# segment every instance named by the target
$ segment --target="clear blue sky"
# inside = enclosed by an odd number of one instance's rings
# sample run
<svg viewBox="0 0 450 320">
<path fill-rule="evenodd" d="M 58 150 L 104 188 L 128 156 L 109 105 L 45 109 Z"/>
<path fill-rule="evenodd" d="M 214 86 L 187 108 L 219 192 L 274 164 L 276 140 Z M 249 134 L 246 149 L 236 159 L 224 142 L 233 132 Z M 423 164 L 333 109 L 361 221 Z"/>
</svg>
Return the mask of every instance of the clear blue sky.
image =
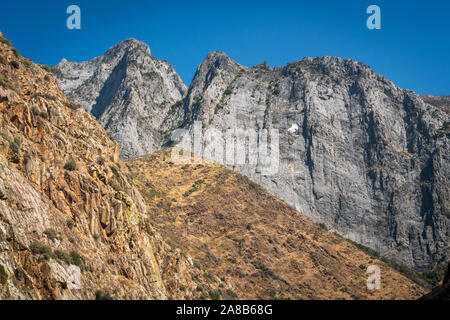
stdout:
<svg viewBox="0 0 450 320">
<path fill-rule="evenodd" d="M 355 59 L 368 65 L 400 86 L 423 94 L 450 95 L 450 0 L 406 1 L 363 0 L 269 1 L 233 1 L 179 1 L 169 0 L 127 1 L 59 0 L 55 1 L 2 1 L 0 15 L 0 28 L 22 54 L 37 62 L 52 65 L 64 58 L 75 61 L 83 61 L 102 54 L 111 46 L 121 40 L 131 37 L 147 42 L 156 58 L 169 60 L 185 82 L 189 85 L 197 67 L 209 51 L 225 51 L 231 58 L 244 65 L 251 66 L 266 61 L 272 66 L 283 66 L 288 62 L 297 61 L 307 56 L 312 57 L 328 55 Z M 382 30 L 368 30 L 366 26 L 366 8 L 373 3 L 381 7 L 382 14 Z M 72 4 L 79 4 L 82 14 L 81 30 L 70 31 L 66 27 L 66 7 Z"/>
</svg>

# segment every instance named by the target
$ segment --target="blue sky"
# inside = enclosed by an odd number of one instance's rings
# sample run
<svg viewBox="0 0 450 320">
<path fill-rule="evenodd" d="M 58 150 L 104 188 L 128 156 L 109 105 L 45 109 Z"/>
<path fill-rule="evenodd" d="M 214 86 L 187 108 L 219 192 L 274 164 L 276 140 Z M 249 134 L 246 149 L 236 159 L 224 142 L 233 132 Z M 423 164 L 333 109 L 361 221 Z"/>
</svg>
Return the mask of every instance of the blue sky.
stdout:
<svg viewBox="0 0 450 320">
<path fill-rule="evenodd" d="M 423 94 L 450 95 L 450 5 L 450 1 L 445 0 L 411 1 L 354 0 L 342 1 L 280 1 L 234 1 L 183 1 L 167 0 L 163 1 L 113 0 L 107 1 L 59 0 L 55 1 L 3 1 L 0 13 L 0 29 L 24 55 L 39 63 L 56 64 L 63 58 L 75 61 L 83 61 L 102 54 L 110 47 L 121 40 L 131 37 L 147 42 L 156 58 L 169 60 L 185 82 L 189 85 L 197 67 L 209 52 L 218 50 L 226 52 L 231 58 L 244 65 L 251 66 L 266 61 L 272 66 L 283 66 L 288 62 L 298 61 L 305 57 L 313 57 L 327 55 L 358 60 L 368 65 L 400 86 Z M 366 9 L 371 3 L 381 7 L 382 30 L 369 30 L 366 26 Z M 71 3 L 81 7 L 81 30 L 68 30 L 66 26 L 66 9 Z"/>
</svg>

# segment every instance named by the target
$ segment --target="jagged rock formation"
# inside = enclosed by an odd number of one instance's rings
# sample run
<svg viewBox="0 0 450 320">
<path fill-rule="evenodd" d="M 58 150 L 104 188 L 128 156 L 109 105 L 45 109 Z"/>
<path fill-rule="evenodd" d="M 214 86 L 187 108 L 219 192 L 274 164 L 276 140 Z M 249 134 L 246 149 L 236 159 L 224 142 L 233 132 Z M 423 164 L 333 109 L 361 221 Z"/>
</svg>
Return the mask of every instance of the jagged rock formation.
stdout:
<svg viewBox="0 0 450 320">
<path fill-rule="evenodd" d="M 438 108 L 425 103 L 413 92 L 401 89 L 363 64 L 331 57 L 307 58 L 282 68 L 272 69 L 264 64 L 246 69 L 221 52 L 210 53 L 199 68 L 186 97 L 184 108 L 179 110 L 188 123 L 201 120 L 204 128 L 213 127 L 223 131 L 229 128 L 278 129 L 280 136 L 280 170 L 276 175 L 263 176 L 255 166 L 235 166 L 236 170 L 246 175 L 315 221 L 322 222 L 346 237 L 363 244 L 418 270 L 428 268 L 438 262 L 445 262 L 449 255 L 450 205 L 449 126 L 448 115 Z"/>
<path fill-rule="evenodd" d="M 344 236 L 377 250 L 383 255 L 419 270 L 431 268 L 437 263 L 444 263 L 449 256 L 449 162 L 448 149 L 449 121 L 444 109 L 426 103 L 413 92 L 401 89 L 363 64 L 354 61 L 328 57 L 313 59 L 307 58 L 282 68 L 271 69 L 266 63 L 250 68 L 240 65 L 221 52 L 213 52 L 200 65 L 184 100 L 171 107 L 159 126 L 142 126 L 143 133 L 159 129 L 161 134 L 148 136 L 150 140 L 139 140 L 138 145 L 149 143 L 152 151 L 168 142 L 173 129 L 181 125 L 187 129 L 192 129 L 194 121 L 201 121 L 205 130 L 213 127 L 223 131 L 232 128 L 244 128 L 253 130 L 276 129 L 280 135 L 280 171 L 273 175 L 265 175 L 260 169 L 264 159 L 259 159 L 256 165 L 228 166 L 247 176 L 315 221 L 324 223 Z M 68 71 L 60 66 L 57 67 L 57 76 L 64 91 L 81 103 L 84 95 L 70 89 L 72 80 L 60 80 L 81 71 Z M 115 136 L 125 151 L 129 147 L 120 136 L 128 134 L 118 121 L 127 117 L 127 108 L 121 108 L 117 98 Z M 124 156 L 141 155 L 146 152 L 126 152 Z M 133 150 L 146 150 L 144 145 Z M 109 125 L 100 119 L 103 125 Z"/>
<path fill-rule="evenodd" d="M 128 158 L 153 152 L 160 149 L 162 144 L 161 133 L 168 129 L 163 125 L 163 121 L 171 115 L 173 105 L 184 97 L 187 89 L 174 69 L 167 61 L 159 61 L 151 55 L 150 48 L 142 42 L 132 39 L 128 39 L 117 44 L 108 50 L 104 55 L 85 62 L 69 62 L 64 59 L 57 65 L 52 67 L 52 71 L 61 88 L 70 99 L 80 104 L 87 110 L 91 112 L 103 126 L 119 143 L 121 151 L 121 157 Z"/>
<path fill-rule="evenodd" d="M 199 283 L 192 280 L 198 272 L 193 266 L 190 259 L 178 249 L 166 243 L 148 221 L 148 209 L 130 177 L 125 174 L 120 161 L 118 144 L 110 138 L 90 114 L 66 98 L 49 71 L 20 56 L 7 39 L 0 37 L 0 295 L 0 299 L 92 299 L 96 298 L 135 299 L 197 298 L 201 295 L 196 289 Z"/>
<path fill-rule="evenodd" d="M 173 164 L 170 148 L 158 153 L 126 161 L 126 165 L 151 212 L 149 217 L 163 236 L 194 259 L 194 265 L 204 273 L 198 278 L 208 285 L 219 282 L 223 284 L 221 291 L 212 292 L 213 296 L 229 299 L 409 299 L 418 297 L 424 290 L 394 271 L 378 258 L 363 252 L 341 237 L 328 230 L 322 225 L 315 224 L 244 176 L 216 164 Z M 382 280 L 381 290 L 367 290 L 368 267 L 375 264 L 381 268 Z M 199 286 L 205 297 L 211 292 L 207 287 Z"/>
</svg>

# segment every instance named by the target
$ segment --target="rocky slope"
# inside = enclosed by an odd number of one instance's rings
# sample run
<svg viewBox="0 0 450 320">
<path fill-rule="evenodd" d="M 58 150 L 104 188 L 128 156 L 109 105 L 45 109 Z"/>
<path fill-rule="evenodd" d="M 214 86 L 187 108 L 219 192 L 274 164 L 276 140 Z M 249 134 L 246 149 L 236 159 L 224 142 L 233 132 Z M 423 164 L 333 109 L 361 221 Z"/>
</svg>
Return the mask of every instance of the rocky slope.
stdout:
<svg viewBox="0 0 450 320">
<path fill-rule="evenodd" d="M 244 129 L 257 131 L 274 129 L 279 132 L 279 170 L 274 174 L 266 174 L 264 167 L 268 158 L 262 155 L 247 155 L 247 163 L 253 156 L 254 164 L 228 166 L 247 176 L 316 222 L 321 222 L 346 237 L 377 250 L 383 255 L 419 270 L 431 269 L 449 258 L 449 167 L 448 143 L 449 133 L 449 119 L 445 108 L 423 102 L 432 102 L 428 97 L 419 98 L 414 92 L 401 89 L 363 64 L 350 60 L 328 57 L 314 59 L 308 58 L 274 70 L 265 63 L 251 68 L 241 66 L 222 52 L 212 52 L 200 66 L 184 99 L 169 108 L 166 115 L 154 114 L 148 117 L 158 117 L 160 125 L 141 123 L 146 121 L 133 120 L 149 139 L 122 139 L 129 131 L 126 115 L 131 113 L 136 120 L 141 116 L 127 109 L 133 109 L 133 102 L 122 108 L 120 99 L 125 102 L 130 100 L 119 95 L 115 103 L 118 107 L 108 114 L 117 119 L 114 135 L 124 151 L 133 143 L 135 152 L 125 152 L 124 157 L 145 154 L 147 150 L 156 150 L 170 140 L 173 129 L 179 126 L 192 131 L 195 121 L 201 121 L 204 132 L 211 127 L 223 132 L 229 129 Z M 83 94 L 70 88 L 82 86 L 70 79 L 79 73 L 84 75 L 86 67 L 78 69 L 63 68 L 65 61 L 54 70 L 64 91 L 89 109 L 90 104 L 83 101 Z M 183 96 L 181 91 L 170 102 Z M 173 92 L 170 86 L 162 92 Z M 107 129 L 109 123 L 100 120 Z"/>
<path fill-rule="evenodd" d="M 338 235 L 328 230 L 322 225 L 315 224 L 247 178 L 217 164 L 179 165 L 173 163 L 170 149 L 128 161 L 125 164 L 137 185 L 151 213 L 149 218 L 165 239 L 170 239 L 171 244 L 178 246 L 187 254 L 193 258 L 195 267 L 203 272 L 198 278 L 208 285 L 219 284 L 218 291 L 212 291 L 203 285 L 198 286 L 200 291 L 215 298 L 239 299 L 416 299 L 425 291 L 392 269 L 377 257 L 363 252 Z M 377 264 L 381 269 L 382 280 L 381 290 L 367 290 L 367 267 Z"/>
<path fill-rule="evenodd" d="M 198 284 L 192 280 L 199 272 L 180 250 L 166 243 L 148 221 L 148 209 L 133 182 L 121 169 L 118 144 L 110 138 L 90 114 L 66 98 L 49 71 L 23 58 L 0 33 L 0 295 L 0 299 L 91 299 L 98 298 L 133 299 L 199 298 Z"/>
<path fill-rule="evenodd" d="M 0 33 L 0 298 L 5 299 L 178 299 L 247 297 L 252 298 L 363 298 L 410 299 L 423 295 L 424 290 L 373 257 L 362 252 L 341 238 L 314 224 L 245 178 L 217 165 L 191 166 L 174 165 L 167 155 L 169 151 L 130 162 L 119 161 L 118 145 L 87 111 L 67 99 L 45 66 L 38 66 L 21 56 Z M 385 283 L 380 291 L 370 292 L 366 289 L 366 268 L 374 263 L 380 266 Z"/>
<path fill-rule="evenodd" d="M 450 206 L 449 120 L 448 114 L 439 108 L 425 103 L 413 92 L 401 89 L 363 64 L 331 57 L 307 58 L 282 68 L 271 69 L 266 63 L 248 69 L 233 61 L 222 52 L 215 52 L 208 55 L 198 69 L 182 108 L 178 110 L 188 129 L 195 120 L 202 122 L 203 129 L 215 128 L 222 132 L 230 128 L 261 129 L 276 129 L 279 133 L 279 172 L 265 176 L 258 168 L 260 164 L 231 166 L 291 205 L 314 221 L 323 223 L 340 234 L 418 270 L 431 268 L 437 263 L 445 263 L 449 256 Z"/>
<path fill-rule="evenodd" d="M 187 89 L 174 69 L 167 61 L 159 61 L 151 55 L 150 48 L 142 42 L 132 39 L 127 39 L 110 48 L 104 55 L 85 62 L 69 62 L 64 59 L 57 65 L 52 67 L 52 71 L 61 88 L 70 99 L 80 104 L 87 110 L 91 112 L 104 127 L 119 143 L 121 151 L 121 157 L 128 158 L 153 152 L 160 149 L 162 144 L 161 133 L 169 129 L 163 125 L 163 121 L 172 114 L 173 106 L 184 97 Z"/>
</svg>

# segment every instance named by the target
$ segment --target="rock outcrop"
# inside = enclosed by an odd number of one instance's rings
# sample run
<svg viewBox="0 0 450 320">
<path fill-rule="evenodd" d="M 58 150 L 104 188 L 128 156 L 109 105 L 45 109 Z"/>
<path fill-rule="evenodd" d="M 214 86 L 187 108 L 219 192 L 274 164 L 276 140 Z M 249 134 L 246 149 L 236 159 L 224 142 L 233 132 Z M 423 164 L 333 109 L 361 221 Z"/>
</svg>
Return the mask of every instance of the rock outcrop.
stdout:
<svg viewBox="0 0 450 320">
<path fill-rule="evenodd" d="M 172 114 L 174 105 L 184 97 L 187 89 L 174 69 L 168 62 L 158 60 L 151 55 L 150 48 L 142 42 L 132 39 L 127 39 L 110 48 L 104 55 L 85 62 L 69 62 L 64 59 L 57 65 L 52 67 L 52 71 L 61 88 L 69 98 L 79 104 L 92 113 L 108 132 L 119 142 L 122 158 L 128 158 L 150 153 L 160 149 L 163 143 L 161 136 L 168 128 L 163 125 L 164 120 Z"/>
</svg>

